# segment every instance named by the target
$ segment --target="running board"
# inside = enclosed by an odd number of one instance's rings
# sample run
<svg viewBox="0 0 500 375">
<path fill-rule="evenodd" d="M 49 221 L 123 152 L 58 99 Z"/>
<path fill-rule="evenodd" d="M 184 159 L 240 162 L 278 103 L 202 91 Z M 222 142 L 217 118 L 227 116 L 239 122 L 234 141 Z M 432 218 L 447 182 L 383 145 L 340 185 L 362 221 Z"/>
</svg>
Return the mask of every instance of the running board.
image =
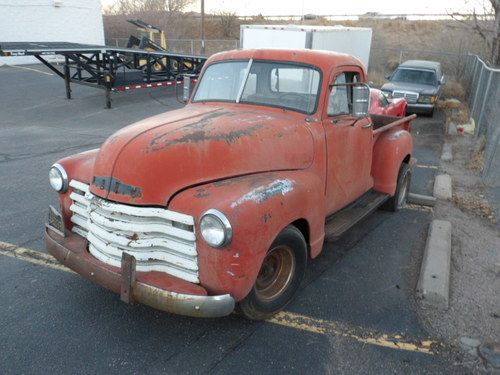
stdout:
<svg viewBox="0 0 500 375">
<path fill-rule="evenodd" d="M 368 215 L 374 211 L 388 199 L 389 195 L 377 192 L 371 190 L 362 196 L 357 200 L 342 210 L 328 217 L 327 217 L 325 225 L 325 234 L 328 239 L 335 239 L 339 237 L 349 229 Z"/>
</svg>

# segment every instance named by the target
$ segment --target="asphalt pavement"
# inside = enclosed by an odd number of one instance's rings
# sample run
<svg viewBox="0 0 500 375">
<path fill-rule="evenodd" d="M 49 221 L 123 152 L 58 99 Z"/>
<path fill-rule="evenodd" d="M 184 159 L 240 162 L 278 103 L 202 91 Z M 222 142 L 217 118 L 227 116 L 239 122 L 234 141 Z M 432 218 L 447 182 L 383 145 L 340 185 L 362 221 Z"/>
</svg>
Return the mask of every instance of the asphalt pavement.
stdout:
<svg viewBox="0 0 500 375">
<path fill-rule="evenodd" d="M 126 305 L 114 294 L 85 280 L 77 275 L 37 263 L 0 254 L 0 374 L 80 373 L 133 374 L 242 373 L 270 374 L 283 373 L 338 373 L 342 374 L 417 373 L 455 374 L 464 371 L 454 365 L 451 353 L 431 332 L 426 332 L 416 313 L 414 292 L 432 211 L 416 206 L 395 213 L 378 211 L 352 229 L 338 241 L 326 243 L 321 255 L 311 262 L 299 294 L 281 318 L 263 322 L 250 322 L 236 315 L 220 319 L 198 319 L 172 315 L 139 305 Z M 0 242 L 31 249 L 46 254 L 42 239 L 48 204 L 57 205 L 56 195 L 48 185 L 48 170 L 53 163 L 64 156 L 98 147 L 113 132 L 137 120 L 183 106 L 175 100 L 173 89 L 160 88 L 113 94 L 113 109 L 104 109 L 104 92 L 91 88 L 73 85 L 73 100 L 65 99 L 63 81 L 39 65 L 26 68 L 0 66 Z M 443 139 L 441 120 L 438 113 L 434 118 L 419 118 L 414 122 L 415 152 L 419 166 L 413 175 L 412 192 L 431 195 Z M 433 342 L 432 351 L 420 350 L 426 341 Z"/>
</svg>

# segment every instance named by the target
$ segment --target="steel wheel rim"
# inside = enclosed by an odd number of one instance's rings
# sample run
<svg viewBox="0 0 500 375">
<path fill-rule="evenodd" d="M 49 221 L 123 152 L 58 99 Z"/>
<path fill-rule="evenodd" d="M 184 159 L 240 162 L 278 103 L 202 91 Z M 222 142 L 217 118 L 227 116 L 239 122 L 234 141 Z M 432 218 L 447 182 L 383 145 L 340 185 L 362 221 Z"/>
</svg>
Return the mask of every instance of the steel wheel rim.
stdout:
<svg viewBox="0 0 500 375">
<path fill-rule="evenodd" d="M 398 198 L 398 207 L 402 208 L 406 201 L 406 198 L 408 187 L 409 178 L 408 180 L 408 174 L 406 174 L 404 180 L 403 185 L 401 189 L 400 194 Z"/>
<path fill-rule="evenodd" d="M 291 283 L 293 275 L 295 272 L 296 262 L 292 250 L 289 246 L 281 245 L 272 249 L 266 254 L 257 278 L 255 286 L 255 291 L 260 300 L 269 301 L 275 300 L 281 296 Z"/>
</svg>

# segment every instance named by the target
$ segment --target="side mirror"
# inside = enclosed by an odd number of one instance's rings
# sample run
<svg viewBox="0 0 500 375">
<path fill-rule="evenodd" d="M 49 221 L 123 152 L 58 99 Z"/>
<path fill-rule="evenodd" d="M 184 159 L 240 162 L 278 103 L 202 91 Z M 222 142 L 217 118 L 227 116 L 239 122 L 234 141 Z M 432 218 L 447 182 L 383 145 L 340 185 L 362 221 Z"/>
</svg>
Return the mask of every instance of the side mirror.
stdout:
<svg viewBox="0 0 500 375">
<path fill-rule="evenodd" d="M 191 93 L 191 81 L 192 77 L 188 75 L 184 75 L 182 79 L 183 88 L 182 93 L 182 98 L 179 98 L 178 86 L 180 85 L 180 80 L 176 78 L 175 92 L 176 96 L 176 100 L 181 103 L 185 104 L 189 101 Z"/>
<path fill-rule="evenodd" d="M 182 101 L 186 104 L 189 100 L 191 92 L 191 77 L 189 76 L 184 76 L 183 79 L 183 94 Z"/>
<path fill-rule="evenodd" d="M 370 102 L 370 89 L 368 85 L 364 84 L 360 84 L 353 87 L 353 116 L 357 118 L 362 118 L 367 116 L 369 112 Z"/>
<path fill-rule="evenodd" d="M 385 77 L 385 79 L 390 80 L 391 74 L 387 74 L 383 77 Z"/>
<path fill-rule="evenodd" d="M 439 84 L 442 85 L 445 83 L 445 79 L 444 74 L 439 81 Z"/>
</svg>

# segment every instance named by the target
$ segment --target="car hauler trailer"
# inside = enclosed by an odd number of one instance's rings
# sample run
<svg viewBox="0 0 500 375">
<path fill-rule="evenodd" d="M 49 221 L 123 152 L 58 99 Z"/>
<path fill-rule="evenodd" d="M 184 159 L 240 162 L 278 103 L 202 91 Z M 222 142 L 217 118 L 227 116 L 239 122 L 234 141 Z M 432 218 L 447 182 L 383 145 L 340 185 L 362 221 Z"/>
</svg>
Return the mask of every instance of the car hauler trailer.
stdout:
<svg viewBox="0 0 500 375">
<path fill-rule="evenodd" d="M 66 98 L 71 99 L 71 83 L 75 83 L 105 90 L 106 107 L 111 109 L 111 93 L 117 91 L 182 84 L 184 76 L 197 77 L 207 57 L 200 56 L 176 54 L 165 51 L 153 51 L 131 48 L 125 48 L 62 42 L 0 42 L 0 56 L 33 56 L 46 66 L 57 75 L 65 80 Z M 46 56 L 61 56 L 61 65 L 56 61 L 47 61 Z M 162 69 L 156 69 L 159 65 Z"/>
<path fill-rule="evenodd" d="M 325 50 L 349 54 L 359 58 L 363 63 L 366 69 L 368 69 L 372 35 L 372 28 L 334 26 L 281 25 L 280 25 L 240 25 L 240 47 L 245 49 L 260 48 L 297 49 L 304 49 Z"/>
</svg>

